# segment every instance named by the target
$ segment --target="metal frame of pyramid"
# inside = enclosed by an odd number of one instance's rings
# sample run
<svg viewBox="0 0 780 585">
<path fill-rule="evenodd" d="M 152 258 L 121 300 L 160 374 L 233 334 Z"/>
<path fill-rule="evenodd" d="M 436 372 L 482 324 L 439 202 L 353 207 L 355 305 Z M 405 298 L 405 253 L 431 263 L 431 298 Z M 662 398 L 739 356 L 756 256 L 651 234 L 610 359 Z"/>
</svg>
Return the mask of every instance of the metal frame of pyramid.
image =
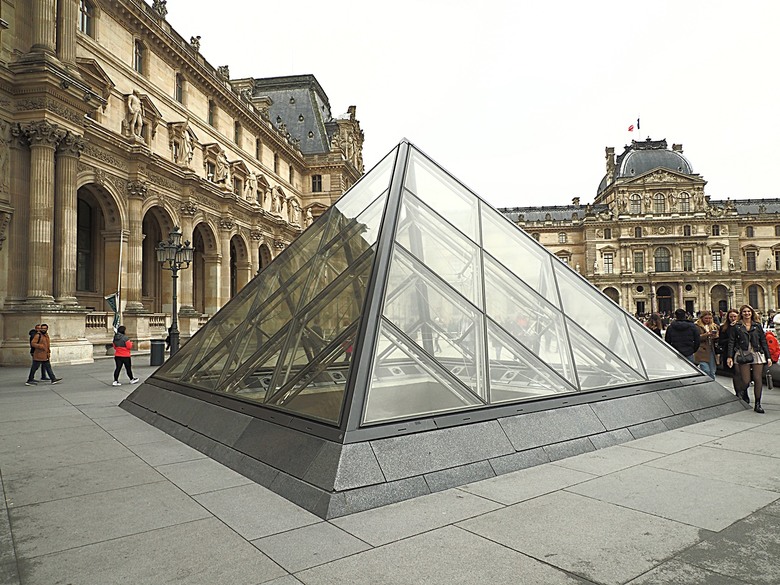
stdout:
<svg viewBox="0 0 780 585">
<path fill-rule="evenodd" d="M 424 494 L 743 409 L 741 401 L 698 370 L 582 278 L 407 141 L 403 141 L 237 295 L 174 356 L 121 404 L 124 408 L 320 516 L 330 518 Z"/>
</svg>

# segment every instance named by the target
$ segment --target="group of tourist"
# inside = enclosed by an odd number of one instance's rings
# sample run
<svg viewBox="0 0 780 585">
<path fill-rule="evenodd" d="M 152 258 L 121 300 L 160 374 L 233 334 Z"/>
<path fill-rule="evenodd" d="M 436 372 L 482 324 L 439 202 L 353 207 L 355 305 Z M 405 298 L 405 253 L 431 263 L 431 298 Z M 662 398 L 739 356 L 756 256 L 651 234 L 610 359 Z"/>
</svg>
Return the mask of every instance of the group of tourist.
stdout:
<svg viewBox="0 0 780 585">
<path fill-rule="evenodd" d="M 732 374 L 733 386 L 736 395 L 749 404 L 748 389 L 752 382 L 754 390 L 754 412 L 764 413 L 761 402 L 765 372 L 780 358 L 780 346 L 772 330 L 765 332 L 759 315 L 750 305 L 743 305 L 739 310 L 731 309 L 724 314 L 719 325 L 711 311 L 702 311 L 695 322 L 689 320 L 685 309 L 678 309 L 675 313 L 675 319 L 670 322 L 663 335 L 664 339 L 682 355 L 714 379 L 718 362 Z M 646 326 L 661 337 L 664 324 L 660 315 L 654 313 L 646 322 Z"/>
</svg>

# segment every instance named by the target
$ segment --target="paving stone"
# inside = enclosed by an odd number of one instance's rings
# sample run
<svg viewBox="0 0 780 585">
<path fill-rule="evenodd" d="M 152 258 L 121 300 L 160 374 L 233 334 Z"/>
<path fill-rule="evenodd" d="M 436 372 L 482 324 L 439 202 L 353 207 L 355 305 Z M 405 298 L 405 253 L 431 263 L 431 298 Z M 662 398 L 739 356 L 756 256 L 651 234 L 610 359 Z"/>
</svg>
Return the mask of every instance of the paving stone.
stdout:
<svg viewBox="0 0 780 585">
<path fill-rule="evenodd" d="M 460 487 L 459 489 L 502 504 L 509 505 L 595 478 L 591 474 L 566 468 L 553 464 L 547 464 L 503 475 Z"/>
<path fill-rule="evenodd" d="M 44 449 L 27 450 L 23 452 L 4 453 L 3 458 L 3 472 L 15 475 L 27 471 L 34 470 L 53 469 L 59 467 L 126 457 L 131 453 L 127 448 L 112 438 L 105 438 L 98 441 L 58 444 L 48 446 Z"/>
<path fill-rule="evenodd" d="M 502 506 L 494 502 L 459 490 L 448 490 L 339 518 L 334 519 L 330 522 L 360 539 L 374 546 L 378 546 L 425 532 L 497 509 Z"/>
<path fill-rule="evenodd" d="M 713 440 L 709 445 L 726 449 L 741 451 L 763 456 L 780 458 L 780 434 L 761 433 L 751 430 Z"/>
<path fill-rule="evenodd" d="M 743 581 L 737 581 L 720 574 L 685 563 L 673 559 L 662 564 L 645 574 L 631 581 L 625 585 L 648 585 L 671 584 L 700 585 L 744 585 Z"/>
<path fill-rule="evenodd" d="M 459 523 L 458 526 L 525 554 L 600 584 L 619 585 L 655 567 L 660 559 L 665 559 L 699 542 L 702 537 L 698 528 L 566 492 L 555 492 Z"/>
<path fill-rule="evenodd" d="M 713 531 L 719 531 L 777 499 L 778 493 L 743 486 L 738 490 L 738 498 L 733 483 L 650 467 L 638 466 L 569 487 L 568 491 L 600 500 Z"/>
<path fill-rule="evenodd" d="M 188 523 L 144 532 L 36 558 L 22 563 L 22 575 L 24 585 L 146 585 L 159 585 L 165 583 L 185 583 L 189 585 L 213 585 L 219 583 L 234 585 L 254 585 L 283 576 L 285 572 L 265 555 L 217 520 L 209 518 Z"/>
<path fill-rule="evenodd" d="M 584 472 L 598 476 L 605 475 L 655 459 L 662 455 L 618 445 L 573 457 L 555 462 L 555 465 Z"/>
<path fill-rule="evenodd" d="M 201 458 L 188 461 L 156 466 L 157 470 L 186 493 L 191 495 L 214 491 L 251 483 L 247 478 L 217 462 L 207 458 Z"/>
<path fill-rule="evenodd" d="M 48 418 L 20 421 L 11 421 L 0 423 L 0 435 L 15 435 L 20 433 L 46 431 L 76 427 L 94 426 L 94 423 L 87 417 L 79 413 L 75 413 L 55 418 Z"/>
<path fill-rule="evenodd" d="M 209 516 L 208 512 L 168 482 L 160 482 L 25 506 L 8 508 L 18 556 L 26 560 L 35 557 L 147 531 L 200 519 Z"/>
<path fill-rule="evenodd" d="M 247 485 L 196 495 L 195 500 L 246 539 L 253 540 L 319 522 L 321 519 L 260 485 L 252 483 Z"/>
<path fill-rule="evenodd" d="M 6 496 L 16 507 L 105 491 L 144 484 L 164 481 L 163 477 L 144 462 L 133 456 L 87 463 L 44 470 L 29 470 L 17 475 L 7 475 L 3 477 Z"/>
<path fill-rule="evenodd" d="M 296 577 L 306 585 L 343 585 L 350 583 L 392 585 L 472 585 L 476 584 L 513 585 L 520 583 L 543 583 L 547 585 L 575 585 L 581 581 L 554 568 L 462 530 L 450 526 L 374 549 L 298 573 Z"/>
<path fill-rule="evenodd" d="M 681 554 L 677 560 L 699 567 L 754 585 L 780 583 L 780 522 L 780 517 L 758 513 L 734 524 L 725 530 Z"/>
<path fill-rule="evenodd" d="M 170 437 L 166 437 L 164 440 L 151 443 L 146 443 L 138 445 L 130 445 L 128 448 L 139 457 L 153 467 L 167 464 L 176 463 L 198 459 L 206 457 L 202 453 Z"/>
<path fill-rule="evenodd" d="M 253 541 L 255 546 L 290 573 L 294 573 L 370 549 L 369 545 L 328 522 L 321 522 L 307 526 Z"/>
<path fill-rule="evenodd" d="M 596 449 L 588 438 L 581 438 L 542 447 L 551 461 L 555 461 L 566 458 L 593 451 Z"/>
<path fill-rule="evenodd" d="M 489 462 L 497 475 L 505 474 L 550 462 L 549 456 L 542 447 L 538 448 L 532 449 L 490 459 Z"/>
<path fill-rule="evenodd" d="M 0 455 L 11 454 L 16 455 L 39 451 L 51 445 L 64 445 L 78 443 L 84 443 L 108 438 L 107 432 L 96 425 L 92 424 L 87 426 L 83 425 L 63 428 L 42 429 L 0 436 Z"/>
<path fill-rule="evenodd" d="M 635 440 L 625 445 L 626 447 L 651 451 L 658 453 L 667 454 L 685 450 L 689 448 L 709 442 L 713 440 L 712 436 L 694 434 L 687 429 L 681 430 L 675 430 Z"/>
<path fill-rule="evenodd" d="M 697 423 L 686 428 L 684 431 L 716 437 L 723 437 L 748 430 L 756 430 L 755 427 L 759 426 L 759 422 L 754 419 L 755 422 L 729 420 L 729 417 L 722 417 L 703 422 Z"/>
</svg>

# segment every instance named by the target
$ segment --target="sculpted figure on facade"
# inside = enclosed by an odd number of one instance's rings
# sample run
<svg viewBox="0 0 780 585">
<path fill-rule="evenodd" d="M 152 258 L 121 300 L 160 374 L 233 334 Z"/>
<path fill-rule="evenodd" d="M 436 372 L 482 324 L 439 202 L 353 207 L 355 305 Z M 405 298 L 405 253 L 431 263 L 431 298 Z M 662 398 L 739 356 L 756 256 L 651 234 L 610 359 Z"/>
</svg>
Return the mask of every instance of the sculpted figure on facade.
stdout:
<svg viewBox="0 0 780 585">
<path fill-rule="evenodd" d="M 736 267 L 733 258 L 729 258 L 728 261 L 728 265 L 729 271 L 734 271 Z"/>
<path fill-rule="evenodd" d="M 192 48 L 196 51 L 200 51 L 200 41 L 201 37 L 202 36 L 198 35 L 196 36 L 192 36 L 190 39 L 190 44 Z"/>
<path fill-rule="evenodd" d="M 191 163 L 194 156 L 194 142 L 191 134 L 188 128 L 185 128 L 184 135 L 184 146 L 185 164 L 189 167 Z"/>
<path fill-rule="evenodd" d="M 290 223 L 296 225 L 300 225 L 301 208 L 296 198 L 292 197 L 288 202 L 289 216 Z"/>
<path fill-rule="evenodd" d="M 10 134 L 10 125 L 4 121 L 0 120 L 0 193 L 8 192 L 9 186 L 9 156 Z"/>
<path fill-rule="evenodd" d="M 771 258 L 768 257 L 765 262 L 765 268 L 768 272 L 769 271 L 772 269 L 772 262 Z"/>
<path fill-rule="evenodd" d="M 248 201 L 256 201 L 257 182 L 257 178 L 254 171 L 250 171 L 245 184 L 244 193 L 244 198 Z"/>
<path fill-rule="evenodd" d="M 217 156 L 215 167 L 214 182 L 223 185 L 223 187 L 229 188 L 231 183 L 230 169 L 230 165 L 224 150 L 221 150 Z"/>
<path fill-rule="evenodd" d="M 311 208 L 307 208 L 305 214 L 305 227 L 309 227 L 313 222 L 314 221 L 313 216 L 311 210 Z"/>
<path fill-rule="evenodd" d="M 137 89 L 127 96 L 127 117 L 126 121 L 129 135 L 139 141 L 143 141 L 142 131 L 143 127 L 143 106 Z"/>
</svg>

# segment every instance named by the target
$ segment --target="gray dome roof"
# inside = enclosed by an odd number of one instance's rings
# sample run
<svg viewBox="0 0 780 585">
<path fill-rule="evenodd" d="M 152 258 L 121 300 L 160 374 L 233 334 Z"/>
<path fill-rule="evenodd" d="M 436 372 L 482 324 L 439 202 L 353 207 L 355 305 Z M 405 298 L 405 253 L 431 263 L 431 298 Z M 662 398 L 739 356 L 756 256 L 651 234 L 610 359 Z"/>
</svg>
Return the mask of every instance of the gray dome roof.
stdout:
<svg viewBox="0 0 780 585">
<path fill-rule="evenodd" d="M 643 142 L 633 141 L 616 160 L 614 180 L 638 176 L 658 168 L 663 168 L 685 174 L 694 174 L 690 163 L 679 151 L 668 149 L 666 140 L 653 141 L 649 138 Z M 598 193 L 603 192 L 608 187 L 606 174 L 599 185 Z"/>
</svg>

